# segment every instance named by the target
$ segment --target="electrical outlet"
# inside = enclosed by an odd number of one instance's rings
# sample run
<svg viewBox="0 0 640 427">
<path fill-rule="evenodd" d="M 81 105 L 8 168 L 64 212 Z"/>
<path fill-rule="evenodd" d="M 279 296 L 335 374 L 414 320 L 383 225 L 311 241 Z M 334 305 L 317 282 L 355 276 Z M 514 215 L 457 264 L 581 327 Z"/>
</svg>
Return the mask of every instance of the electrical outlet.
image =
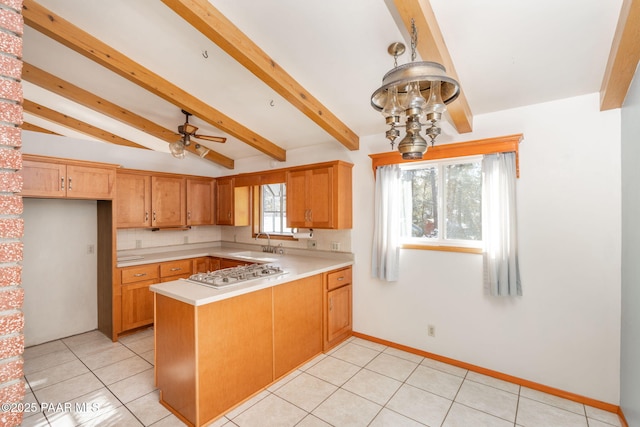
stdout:
<svg viewBox="0 0 640 427">
<path fill-rule="evenodd" d="M 340 242 L 331 242 L 331 250 L 334 251 L 340 251 Z"/>
<path fill-rule="evenodd" d="M 310 240 L 312 239 L 308 240 L 307 241 L 307 248 L 310 249 L 316 249 L 317 247 L 317 241 L 315 240 Z"/>
<path fill-rule="evenodd" d="M 435 333 L 436 333 L 434 325 L 428 325 L 428 336 L 431 337 L 435 337 Z"/>
<path fill-rule="evenodd" d="M 87 254 L 94 254 L 95 252 L 95 245 L 93 244 L 89 244 L 87 247 Z"/>
</svg>

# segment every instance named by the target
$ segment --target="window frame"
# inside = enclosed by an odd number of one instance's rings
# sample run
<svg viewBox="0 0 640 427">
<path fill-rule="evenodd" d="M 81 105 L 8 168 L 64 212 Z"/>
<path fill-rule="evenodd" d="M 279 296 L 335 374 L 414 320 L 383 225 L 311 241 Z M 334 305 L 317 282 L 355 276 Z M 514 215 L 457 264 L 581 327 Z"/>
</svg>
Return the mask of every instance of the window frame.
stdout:
<svg viewBox="0 0 640 427">
<path fill-rule="evenodd" d="M 518 179 L 520 175 L 519 166 L 519 144 L 524 138 L 523 134 L 512 134 L 512 135 L 455 143 L 445 144 L 429 147 L 422 159 L 414 160 L 408 160 L 402 159 L 402 155 L 397 151 L 392 151 L 368 155 L 372 160 L 372 165 L 374 177 L 378 166 L 416 162 L 423 162 L 431 160 L 446 159 L 475 155 L 481 155 L 508 152 L 515 152 L 516 160 L 516 176 Z M 432 250 L 478 254 L 482 254 L 482 249 L 462 246 L 436 245 L 425 245 L 421 244 L 405 243 L 400 248 L 407 249 Z"/>
<path fill-rule="evenodd" d="M 443 247 L 460 249 L 466 248 L 473 252 L 477 250 L 482 251 L 483 240 L 475 240 L 452 239 L 446 237 L 446 202 L 447 198 L 446 171 L 447 166 L 464 164 L 477 163 L 481 165 L 482 159 L 481 155 L 468 156 L 434 160 L 424 160 L 410 164 L 400 165 L 401 170 L 415 170 L 433 167 L 437 168 L 437 189 L 438 187 L 437 199 L 438 223 L 439 237 L 435 238 L 403 236 L 401 247 L 417 247 L 428 246 L 430 249 Z"/>
<path fill-rule="evenodd" d="M 253 201 L 252 218 L 252 238 L 262 238 L 267 239 L 265 232 L 261 231 L 262 225 L 262 185 L 283 184 L 286 186 L 286 181 L 281 182 L 270 182 L 252 186 Z M 289 233 L 273 233 L 269 232 L 269 238 L 272 240 L 298 240 L 294 238 L 293 230 Z"/>
</svg>

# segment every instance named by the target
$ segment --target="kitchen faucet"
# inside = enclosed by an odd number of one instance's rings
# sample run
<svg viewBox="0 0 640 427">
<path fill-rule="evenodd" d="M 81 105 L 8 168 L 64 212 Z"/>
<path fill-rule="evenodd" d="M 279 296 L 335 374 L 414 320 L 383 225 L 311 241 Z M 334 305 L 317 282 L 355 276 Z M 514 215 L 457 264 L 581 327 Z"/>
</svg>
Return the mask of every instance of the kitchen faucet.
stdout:
<svg viewBox="0 0 640 427">
<path fill-rule="evenodd" d="M 262 246 L 262 250 L 263 252 L 274 253 L 276 252 L 276 248 L 272 246 L 271 245 L 270 237 L 269 233 L 263 232 L 258 232 L 255 237 L 255 241 L 256 240 L 258 239 L 260 235 L 266 235 L 266 236 L 268 240 L 268 245 L 266 246 Z"/>
</svg>

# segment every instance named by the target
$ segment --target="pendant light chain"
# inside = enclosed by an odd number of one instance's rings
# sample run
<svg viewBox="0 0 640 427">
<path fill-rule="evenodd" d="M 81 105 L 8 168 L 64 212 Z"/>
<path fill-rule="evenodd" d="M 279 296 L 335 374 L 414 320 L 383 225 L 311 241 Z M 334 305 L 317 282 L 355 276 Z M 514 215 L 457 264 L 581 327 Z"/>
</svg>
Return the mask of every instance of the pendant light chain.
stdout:
<svg viewBox="0 0 640 427">
<path fill-rule="evenodd" d="M 415 61 L 416 57 L 417 39 L 417 30 L 414 19 L 412 17 L 411 22 L 412 31 L 411 40 L 411 62 Z"/>
</svg>

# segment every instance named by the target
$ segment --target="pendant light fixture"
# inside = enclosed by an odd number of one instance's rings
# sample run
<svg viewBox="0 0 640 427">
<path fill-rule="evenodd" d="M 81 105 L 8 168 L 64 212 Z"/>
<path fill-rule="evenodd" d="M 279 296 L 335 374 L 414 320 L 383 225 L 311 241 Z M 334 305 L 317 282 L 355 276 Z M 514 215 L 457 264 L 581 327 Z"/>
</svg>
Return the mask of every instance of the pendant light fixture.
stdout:
<svg viewBox="0 0 640 427">
<path fill-rule="evenodd" d="M 432 145 L 441 131 L 439 124 L 447 105 L 457 98 L 461 88 L 456 80 L 446 75 L 446 69 L 440 63 L 425 61 L 416 61 L 417 31 L 414 20 L 412 18 L 411 51 L 411 62 L 398 66 L 397 58 L 405 52 L 405 46 L 401 43 L 392 43 L 388 48 L 388 53 L 394 57 L 394 68 L 384 75 L 382 86 L 375 91 L 371 98 L 371 107 L 381 112 L 390 128 L 386 132 L 386 138 L 390 140 L 392 150 L 395 145 L 395 140 L 401 135 L 398 128 L 405 127 L 405 135 L 398 145 L 398 151 L 402 153 L 403 159 L 421 159 L 428 147 L 428 142 L 421 134 L 422 126 L 426 128 L 424 134 Z"/>
</svg>

